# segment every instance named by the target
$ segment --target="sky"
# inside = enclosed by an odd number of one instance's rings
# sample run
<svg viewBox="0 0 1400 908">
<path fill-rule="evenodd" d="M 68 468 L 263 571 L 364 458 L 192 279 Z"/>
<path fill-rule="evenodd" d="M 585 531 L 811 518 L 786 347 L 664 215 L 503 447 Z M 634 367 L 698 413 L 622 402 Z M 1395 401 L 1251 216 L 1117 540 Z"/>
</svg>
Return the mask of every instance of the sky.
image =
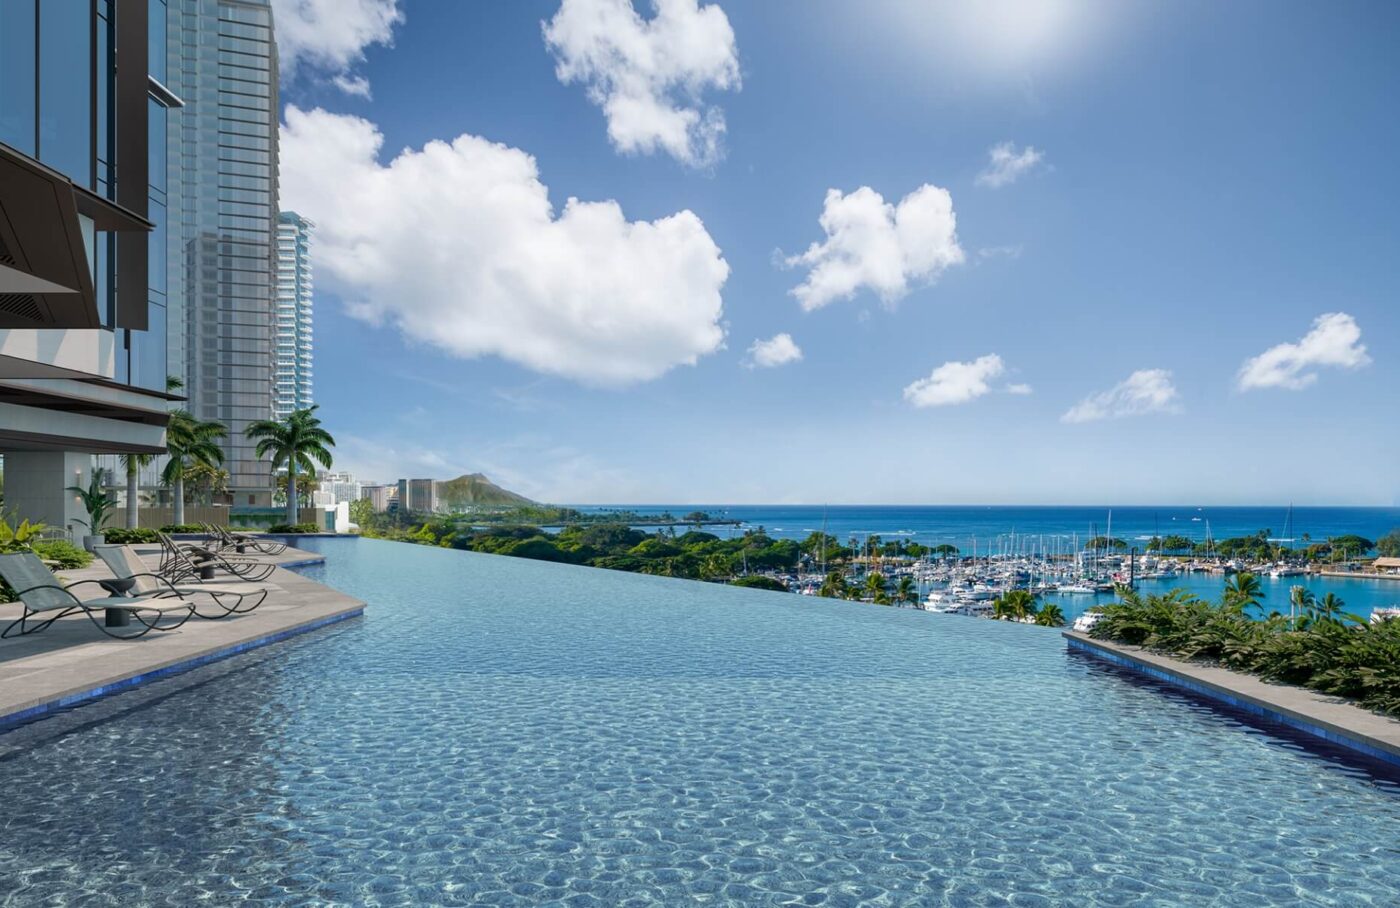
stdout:
<svg viewBox="0 0 1400 908">
<path fill-rule="evenodd" d="M 1399 7 L 1393 4 L 1020 2 L 589 0 L 442 2 L 423 0 L 275 0 L 282 67 L 281 204 L 314 220 L 316 402 L 337 439 L 336 466 L 379 481 L 478 472 L 540 501 L 576 503 L 1400 504 L 1397 344 L 1400 340 L 1400 117 Z"/>
</svg>

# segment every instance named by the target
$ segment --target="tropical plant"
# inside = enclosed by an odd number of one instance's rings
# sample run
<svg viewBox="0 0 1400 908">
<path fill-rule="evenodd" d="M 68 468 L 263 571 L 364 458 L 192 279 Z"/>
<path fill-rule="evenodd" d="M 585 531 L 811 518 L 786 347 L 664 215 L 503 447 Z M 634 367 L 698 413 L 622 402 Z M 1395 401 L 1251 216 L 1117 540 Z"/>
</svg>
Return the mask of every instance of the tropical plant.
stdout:
<svg viewBox="0 0 1400 908">
<path fill-rule="evenodd" d="M 1046 603 L 1040 607 L 1035 616 L 1035 623 L 1040 626 L 1055 627 L 1062 627 L 1067 622 L 1059 605 L 1052 603 Z"/>
<path fill-rule="evenodd" d="M 849 597 L 849 585 L 844 573 L 838 569 L 829 572 L 819 590 L 819 595 L 826 598 L 844 599 Z"/>
<path fill-rule="evenodd" d="M 997 619 L 1019 621 L 1036 614 L 1035 596 L 1025 589 L 1014 589 L 1004 593 L 993 602 L 993 614 Z"/>
<path fill-rule="evenodd" d="M 788 587 L 782 581 L 760 575 L 752 575 L 731 580 L 732 586 L 782 592 L 788 592 Z"/>
<path fill-rule="evenodd" d="M 104 538 L 107 543 L 117 545 L 154 543 L 159 541 L 157 531 L 149 528 L 109 528 L 104 531 Z"/>
<path fill-rule="evenodd" d="M 867 575 L 864 585 L 864 592 L 876 604 L 889 604 L 890 600 L 887 591 L 887 581 L 883 574 L 876 572 L 872 572 Z"/>
<path fill-rule="evenodd" d="M 30 545 L 31 550 L 45 560 L 55 562 L 60 569 L 75 569 L 84 567 L 91 563 L 94 556 L 90 553 L 74 545 L 66 540 L 36 540 Z"/>
<path fill-rule="evenodd" d="M 1342 560 L 1363 555 L 1377 546 L 1376 542 L 1355 534 L 1345 534 L 1334 537 L 1330 537 L 1328 541 L 1334 553 L 1338 554 Z"/>
<path fill-rule="evenodd" d="M 1354 623 L 1363 623 L 1359 617 L 1344 612 L 1345 602 L 1334 593 L 1328 592 L 1317 601 L 1313 608 L 1313 619 L 1318 622 L 1326 622 L 1341 623 L 1345 620 Z"/>
<path fill-rule="evenodd" d="M 369 526 L 375 517 L 374 504 L 368 499 L 362 498 L 351 502 L 349 508 L 349 515 L 351 522 L 363 528 Z"/>
<path fill-rule="evenodd" d="M 162 473 L 162 482 L 172 488 L 174 503 L 174 525 L 184 525 L 185 482 L 196 463 L 214 467 L 223 463 L 223 452 L 218 442 L 228 434 L 226 428 L 218 422 L 197 420 L 187 409 L 172 410 L 167 427 L 167 449 L 169 459 Z"/>
<path fill-rule="evenodd" d="M 1377 540 L 1375 548 L 1381 557 L 1400 557 L 1400 527 L 1391 530 Z"/>
<path fill-rule="evenodd" d="M 895 601 L 903 603 L 917 603 L 918 595 L 917 587 L 912 577 L 906 575 L 901 577 L 896 587 L 895 596 Z"/>
<path fill-rule="evenodd" d="M 335 446 L 334 438 L 324 429 L 315 413 L 319 406 L 295 410 L 283 420 L 259 420 L 249 425 L 245 432 L 247 438 L 257 440 L 255 452 L 259 459 L 270 456 L 270 466 L 274 472 L 285 466 L 287 471 L 286 523 L 295 525 L 298 521 L 297 478 L 299 472 L 314 476 L 317 464 L 327 469 L 333 464 L 330 449 Z"/>
<path fill-rule="evenodd" d="M 230 474 L 226 469 L 204 462 L 198 462 L 191 465 L 185 476 L 185 486 L 187 495 L 197 503 L 211 506 L 215 497 L 227 493 Z"/>
<path fill-rule="evenodd" d="M 101 533 L 104 524 L 116 506 L 116 500 L 104 487 L 105 470 L 95 469 L 91 471 L 88 487 L 68 486 L 66 491 L 73 492 L 81 501 L 89 517 L 89 521 L 75 520 L 89 527 L 90 535 L 97 535 Z"/>
<path fill-rule="evenodd" d="M 1296 626 L 1300 623 L 1305 624 L 1310 620 L 1315 603 L 1315 595 L 1308 589 L 1301 585 L 1296 585 L 1290 588 L 1290 603 L 1292 607 L 1292 619 Z"/>
<path fill-rule="evenodd" d="M 1279 614 L 1260 621 L 1248 618 L 1228 593 L 1218 605 L 1203 602 L 1177 589 L 1165 595 L 1144 596 L 1134 592 L 1124 593 L 1119 602 L 1102 607 L 1102 617 L 1090 632 L 1093 637 L 1148 647 L 1188 659 L 1208 660 L 1236 670 L 1255 673 L 1267 679 L 1304 686 L 1329 694 L 1352 698 L 1369 708 L 1400 716 L 1400 620 L 1370 624 L 1343 612 L 1344 603 L 1334 595 L 1317 599 L 1295 593 L 1294 604 L 1307 610 L 1296 622 Z"/>
<path fill-rule="evenodd" d="M 1160 541 L 1161 550 L 1168 552 L 1177 552 L 1188 551 L 1192 549 L 1193 545 L 1192 541 L 1188 538 L 1181 535 L 1173 534 L 1163 537 Z"/>
<path fill-rule="evenodd" d="M 126 484 L 125 523 L 128 528 L 136 528 L 139 524 L 140 493 L 139 488 L 139 475 L 141 470 L 153 462 L 155 454 L 126 453 L 119 456 L 125 474 Z"/>
<path fill-rule="evenodd" d="M 0 514 L 0 553 L 10 553 L 30 550 L 31 544 L 38 539 L 40 534 L 47 526 L 42 523 L 32 523 L 26 519 L 21 521 L 16 525 L 12 525 L 11 521 Z"/>
<path fill-rule="evenodd" d="M 1236 574 L 1226 582 L 1223 597 L 1223 602 L 1227 607 L 1231 607 L 1241 612 L 1259 605 L 1263 597 L 1262 586 L 1257 576 L 1248 572 L 1241 572 Z"/>
</svg>

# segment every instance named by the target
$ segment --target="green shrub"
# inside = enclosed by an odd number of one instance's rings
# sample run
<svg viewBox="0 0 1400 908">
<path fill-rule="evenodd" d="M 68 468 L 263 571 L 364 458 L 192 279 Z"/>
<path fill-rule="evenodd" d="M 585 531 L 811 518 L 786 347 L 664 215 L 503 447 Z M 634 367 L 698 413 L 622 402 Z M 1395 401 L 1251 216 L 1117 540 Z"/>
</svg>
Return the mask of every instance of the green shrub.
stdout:
<svg viewBox="0 0 1400 908">
<path fill-rule="evenodd" d="M 87 566 L 93 561 L 94 556 L 85 550 L 76 546 L 65 540 L 53 540 L 32 542 L 31 548 L 40 558 L 57 562 L 60 569 L 75 569 Z"/>
<path fill-rule="evenodd" d="M 1141 646 L 1191 660 L 1203 660 L 1279 682 L 1288 683 L 1355 700 L 1363 707 L 1400 717 L 1400 619 L 1372 624 L 1343 612 L 1344 603 L 1332 596 L 1299 602 L 1297 617 L 1274 614 L 1260 621 L 1249 618 L 1239 602 L 1226 597 L 1220 604 L 1209 603 L 1178 590 L 1164 595 L 1145 595 L 1135 591 L 1123 591 L 1121 601 L 1101 608 L 1102 617 L 1089 632 L 1092 637 Z"/>
<path fill-rule="evenodd" d="M 323 532 L 322 528 L 313 523 L 300 523 L 293 525 L 282 523 L 272 525 L 267 532 L 275 534 L 313 534 Z"/>
<path fill-rule="evenodd" d="M 103 533 L 105 542 L 109 544 L 121 545 L 151 543 L 159 542 L 159 538 L 156 530 L 149 528 L 136 528 L 132 529 L 120 528 L 106 528 Z"/>
<path fill-rule="evenodd" d="M 773 578 L 759 575 L 751 575 L 738 578 L 732 581 L 731 586 L 768 590 L 779 592 L 788 592 L 788 587 L 782 582 Z"/>
<path fill-rule="evenodd" d="M 203 526 L 192 524 L 170 524 L 160 527 L 160 531 L 169 534 L 188 534 L 197 533 L 202 534 L 207 531 Z"/>
</svg>

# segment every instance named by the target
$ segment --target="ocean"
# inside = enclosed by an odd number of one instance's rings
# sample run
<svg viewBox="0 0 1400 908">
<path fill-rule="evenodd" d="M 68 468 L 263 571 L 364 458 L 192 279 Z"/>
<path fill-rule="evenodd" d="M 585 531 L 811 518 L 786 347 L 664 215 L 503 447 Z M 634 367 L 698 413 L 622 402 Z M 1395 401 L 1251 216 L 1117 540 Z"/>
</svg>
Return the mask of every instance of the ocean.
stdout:
<svg viewBox="0 0 1400 908">
<path fill-rule="evenodd" d="M 695 511 L 740 521 L 740 526 L 709 527 L 708 531 L 725 536 L 760 527 L 774 538 L 802 539 L 822 528 L 842 542 L 877 535 L 886 540 L 900 538 L 928 545 L 952 544 L 966 555 L 1006 549 L 1015 533 L 1020 548 L 1031 546 L 1042 551 L 1067 552 L 1093 535 L 1107 533 L 1111 517 L 1112 535 L 1142 549 L 1153 535 L 1177 535 L 1204 542 L 1208 532 L 1215 540 L 1267 531 L 1271 537 L 1299 547 L 1334 536 L 1353 533 L 1373 540 L 1400 526 L 1400 508 L 1304 507 L 1289 507 L 1075 506 L 844 506 L 658 504 L 616 506 L 641 513 L 669 512 L 679 516 Z M 1287 612 L 1290 587 L 1301 583 L 1319 596 L 1331 591 L 1346 601 L 1348 611 L 1364 617 L 1377 607 L 1400 606 L 1400 580 L 1345 578 L 1260 578 L 1265 594 L 1264 609 Z M 1224 581 L 1219 575 L 1191 574 L 1169 581 L 1142 581 L 1143 592 L 1160 592 L 1182 587 L 1204 598 L 1218 598 Z M 1070 619 L 1093 605 L 1112 601 L 1111 595 L 1050 595 L 1046 600 L 1058 603 Z M 580 510 L 605 511 L 609 507 L 587 506 Z"/>
<path fill-rule="evenodd" d="M 1179 535 L 1202 542 L 1208 531 L 1216 540 L 1268 530 L 1273 538 L 1292 538 L 1301 546 L 1305 537 L 1317 541 L 1341 534 L 1357 534 L 1373 540 L 1400 525 L 1400 508 L 1293 507 L 1290 525 L 1289 507 L 1073 506 L 928 506 L 694 505 L 660 504 L 615 506 L 643 513 L 669 512 L 678 516 L 699 510 L 713 516 L 741 521 L 741 529 L 761 527 L 772 537 L 800 539 L 822 528 L 843 542 L 853 536 L 860 540 L 872 534 L 888 539 L 903 538 L 928 545 L 951 544 L 970 555 L 975 540 L 981 553 L 988 541 L 1000 536 L 1042 536 L 1063 538 L 1067 544 L 1076 534 L 1081 542 L 1093 533 L 1106 534 L 1111 519 L 1113 536 L 1142 547 L 1154 535 Z M 605 511 L 609 506 L 584 506 L 580 510 Z M 711 530 L 724 536 L 731 528 L 721 527 Z"/>
</svg>

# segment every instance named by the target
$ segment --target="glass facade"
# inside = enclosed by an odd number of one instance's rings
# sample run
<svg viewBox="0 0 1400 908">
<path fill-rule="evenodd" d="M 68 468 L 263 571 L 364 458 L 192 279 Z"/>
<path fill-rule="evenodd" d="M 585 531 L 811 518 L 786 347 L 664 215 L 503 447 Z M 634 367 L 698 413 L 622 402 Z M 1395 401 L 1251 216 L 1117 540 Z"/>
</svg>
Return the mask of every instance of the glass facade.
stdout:
<svg viewBox="0 0 1400 908">
<path fill-rule="evenodd" d="M 309 248 L 313 223 L 293 212 L 283 212 L 279 215 L 277 235 L 277 292 L 275 318 L 275 363 L 273 408 L 276 417 L 286 416 L 296 409 L 313 406 L 312 372 L 313 360 L 313 284 Z"/>
<path fill-rule="evenodd" d="M 0 0 L 0 88 L 0 141 L 27 155 L 34 156 L 36 151 L 37 109 L 36 91 L 37 77 L 37 0 Z"/>
<path fill-rule="evenodd" d="M 38 104 L 38 159 L 69 177 L 74 183 L 90 188 L 94 186 L 94 55 L 93 0 L 43 0 L 39 3 Z"/>
<path fill-rule="evenodd" d="M 271 10 L 266 0 L 168 0 L 167 34 L 179 60 L 169 60 L 167 85 L 187 103 L 180 115 L 179 142 L 171 146 L 173 176 L 185 201 L 170 229 L 172 248 L 178 243 L 180 274 L 171 276 L 171 292 L 179 282 L 182 302 L 171 310 L 171 332 L 180 336 L 181 349 L 168 355 L 173 371 L 184 376 L 190 409 L 198 418 L 218 420 L 227 427 L 224 464 L 236 502 L 243 503 L 242 491 L 270 489 L 270 469 L 243 434 L 249 423 L 272 416 L 275 276 L 277 68 Z"/>
<path fill-rule="evenodd" d="M 82 187 L 117 202 L 116 101 L 116 18 L 122 6 L 111 0 L 0 0 L 0 141 L 36 159 Z M 173 112 L 152 96 L 148 98 L 148 209 L 144 213 L 156 226 L 153 233 L 98 231 L 90 219 L 80 217 L 79 224 L 93 281 L 100 324 L 117 333 L 114 377 L 117 382 L 162 390 L 166 374 L 167 240 L 169 162 L 167 154 Z M 116 329 L 118 244 L 138 244 L 149 262 L 148 325 L 147 330 Z M 142 0 L 148 4 L 148 73 L 166 72 L 166 0 Z"/>
</svg>

